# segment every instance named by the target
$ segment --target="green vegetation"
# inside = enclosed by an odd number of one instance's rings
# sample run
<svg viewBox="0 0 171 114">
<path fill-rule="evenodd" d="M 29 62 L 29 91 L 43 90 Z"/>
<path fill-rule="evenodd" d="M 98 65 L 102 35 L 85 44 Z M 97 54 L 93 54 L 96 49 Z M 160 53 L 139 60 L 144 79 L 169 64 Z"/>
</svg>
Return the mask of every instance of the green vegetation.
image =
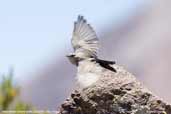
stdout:
<svg viewBox="0 0 171 114">
<path fill-rule="evenodd" d="M 9 74 L 5 75 L 0 75 L 0 81 L 1 79 L 0 84 L 0 111 L 5 110 L 11 110 L 20 111 L 18 110 L 22 111 L 21 110 L 23 111 L 32 109 L 32 106 L 23 102 L 19 100 L 20 88 L 21 87 L 19 87 L 13 83 L 13 74 L 11 71 Z"/>
<path fill-rule="evenodd" d="M 13 112 L 12 114 L 40 114 L 36 112 L 35 108 L 29 104 L 25 103 L 19 99 L 20 91 L 20 87 L 15 84 L 14 85 L 13 77 L 13 73 L 12 71 L 10 72 L 6 75 L 0 75 L 0 114 L 11 114 L 9 111 L 15 111 L 15 113 Z M 51 114 L 45 111 L 41 113 L 42 114 Z M 32 113 L 26 112 L 28 111 L 32 111 Z M 3 113 L 4 112 L 6 113 Z"/>
</svg>

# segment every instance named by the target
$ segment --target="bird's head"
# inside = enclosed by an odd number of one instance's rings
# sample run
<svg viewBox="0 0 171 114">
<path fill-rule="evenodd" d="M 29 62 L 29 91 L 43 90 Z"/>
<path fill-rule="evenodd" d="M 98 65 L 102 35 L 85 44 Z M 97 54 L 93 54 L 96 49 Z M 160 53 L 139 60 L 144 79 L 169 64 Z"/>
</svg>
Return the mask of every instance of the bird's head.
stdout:
<svg viewBox="0 0 171 114">
<path fill-rule="evenodd" d="M 69 58 L 74 58 L 75 57 L 75 53 L 71 53 L 65 56 Z"/>
<path fill-rule="evenodd" d="M 78 63 L 78 59 L 75 54 L 76 53 L 71 53 L 67 55 L 66 56 L 72 64 L 77 65 Z"/>
</svg>

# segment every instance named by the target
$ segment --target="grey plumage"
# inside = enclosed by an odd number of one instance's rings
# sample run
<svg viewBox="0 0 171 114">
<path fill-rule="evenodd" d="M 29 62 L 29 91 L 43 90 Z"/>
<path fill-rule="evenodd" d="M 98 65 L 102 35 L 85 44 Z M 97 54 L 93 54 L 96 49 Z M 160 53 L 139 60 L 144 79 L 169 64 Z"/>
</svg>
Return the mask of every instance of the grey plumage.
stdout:
<svg viewBox="0 0 171 114">
<path fill-rule="evenodd" d="M 78 67 L 77 78 L 78 83 L 83 87 L 86 87 L 92 84 L 98 80 L 100 75 L 105 71 L 110 72 L 116 72 L 115 68 L 112 65 L 116 63 L 114 61 L 110 61 L 102 60 L 97 58 L 97 54 L 99 47 L 99 42 L 96 34 L 94 30 L 89 23 L 88 25 L 87 22 L 84 18 L 83 16 L 78 16 L 78 18 L 76 22 L 74 22 L 73 36 L 72 37 L 71 41 L 74 51 L 74 52 L 67 56 L 72 64 L 74 64 Z"/>
<path fill-rule="evenodd" d="M 79 56 L 86 58 L 84 57 L 95 57 L 97 56 L 97 52 L 99 47 L 99 44 L 97 36 L 95 32 L 92 27 L 88 24 L 87 23 L 85 19 L 84 20 L 83 16 L 78 16 L 78 20 L 74 23 L 74 27 L 73 34 L 71 42 L 73 46 L 75 53 L 78 57 Z"/>
</svg>

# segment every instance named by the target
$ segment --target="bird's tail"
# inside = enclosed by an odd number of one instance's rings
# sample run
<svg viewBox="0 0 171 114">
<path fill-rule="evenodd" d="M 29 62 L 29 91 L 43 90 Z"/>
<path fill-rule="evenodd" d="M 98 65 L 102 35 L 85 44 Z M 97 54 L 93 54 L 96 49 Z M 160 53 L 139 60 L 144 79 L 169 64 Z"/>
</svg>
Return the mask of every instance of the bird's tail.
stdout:
<svg viewBox="0 0 171 114">
<path fill-rule="evenodd" d="M 117 63 L 114 61 L 110 61 L 98 59 L 97 58 L 97 62 L 105 64 L 110 64 L 111 65 Z"/>
<path fill-rule="evenodd" d="M 115 64 L 115 61 L 110 61 L 98 59 L 96 59 L 97 64 L 98 63 L 103 67 L 114 72 L 116 72 L 116 69 L 111 66 L 109 66 Z"/>
</svg>

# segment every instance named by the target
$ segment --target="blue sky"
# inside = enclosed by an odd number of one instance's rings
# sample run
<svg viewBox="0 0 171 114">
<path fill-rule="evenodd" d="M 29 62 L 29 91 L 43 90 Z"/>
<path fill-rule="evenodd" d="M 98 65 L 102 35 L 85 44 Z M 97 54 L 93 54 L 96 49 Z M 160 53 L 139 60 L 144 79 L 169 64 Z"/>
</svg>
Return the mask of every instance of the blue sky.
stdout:
<svg viewBox="0 0 171 114">
<path fill-rule="evenodd" d="M 144 0 L 88 0 L 84 1 L 78 0 L 25 0 L 0 0 L 0 73 L 6 73 L 10 67 L 13 67 L 14 69 L 15 78 L 20 79 L 25 79 L 24 75 L 28 73 L 32 72 L 43 65 L 43 62 L 47 62 L 52 59 L 53 56 L 61 53 L 62 49 L 67 46 L 70 47 L 70 40 L 72 32 L 73 25 L 73 21 L 76 20 L 78 14 L 81 14 L 85 16 L 87 20 L 91 23 L 98 33 L 103 27 L 108 25 L 111 21 L 117 24 L 122 21 L 128 16 L 132 13 L 135 13 L 136 9 L 144 4 Z"/>
</svg>

